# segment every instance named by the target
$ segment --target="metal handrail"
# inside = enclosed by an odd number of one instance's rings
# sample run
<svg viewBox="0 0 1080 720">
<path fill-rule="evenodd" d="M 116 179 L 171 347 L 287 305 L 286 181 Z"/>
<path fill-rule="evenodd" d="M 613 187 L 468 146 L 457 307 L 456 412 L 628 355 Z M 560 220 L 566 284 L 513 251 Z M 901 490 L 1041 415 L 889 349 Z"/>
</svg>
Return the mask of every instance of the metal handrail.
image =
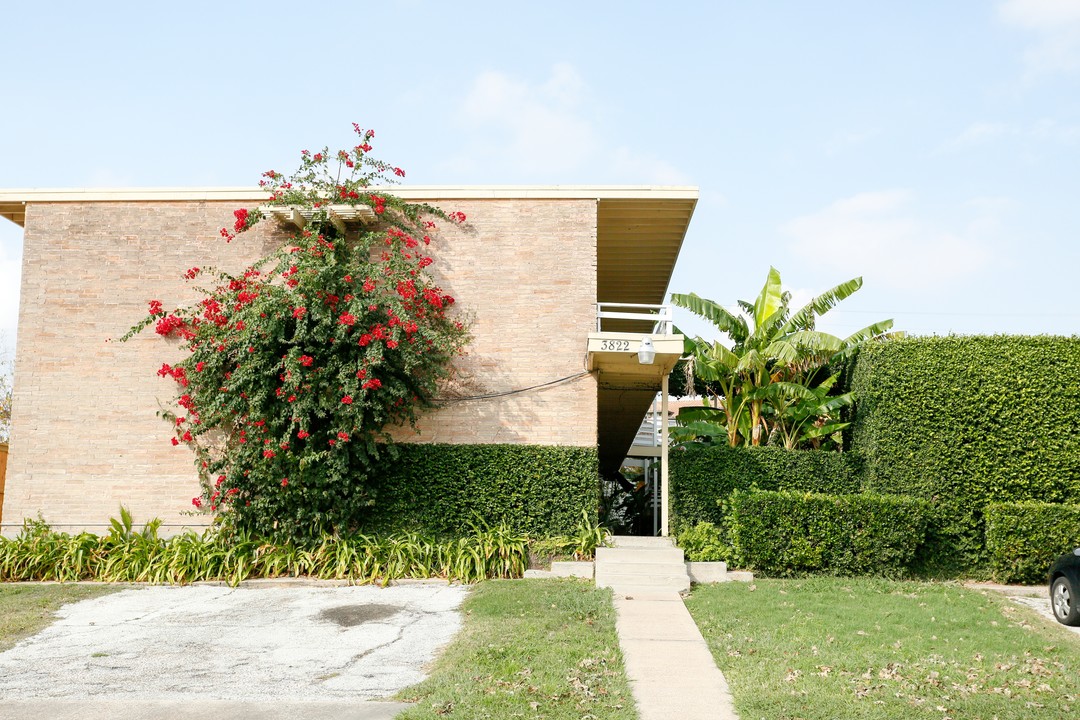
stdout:
<svg viewBox="0 0 1080 720">
<path fill-rule="evenodd" d="M 653 323 L 652 335 L 673 335 L 673 323 L 672 306 L 664 304 L 660 305 L 625 303 L 606 303 L 597 303 L 597 331 L 601 333 L 604 319 L 645 321 Z M 608 308 L 617 308 L 620 310 L 608 310 Z"/>
</svg>

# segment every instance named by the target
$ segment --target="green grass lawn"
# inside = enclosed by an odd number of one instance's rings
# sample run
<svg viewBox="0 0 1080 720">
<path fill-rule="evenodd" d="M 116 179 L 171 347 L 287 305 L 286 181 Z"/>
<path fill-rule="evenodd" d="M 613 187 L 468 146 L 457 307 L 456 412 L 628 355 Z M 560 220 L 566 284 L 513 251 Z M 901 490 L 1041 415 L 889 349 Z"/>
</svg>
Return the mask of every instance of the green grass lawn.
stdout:
<svg viewBox="0 0 1080 720">
<path fill-rule="evenodd" d="M 124 586 L 105 586 L 58 584 L 22 584 L 8 585 L 0 584 L 0 652 L 11 648 L 20 640 L 37 632 L 51 623 L 54 618 L 54 613 L 60 606 L 124 589 Z"/>
<path fill-rule="evenodd" d="M 429 679 L 398 694 L 401 700 L 419 703 L 399 717 L 410 720 L 448 716 L 481 720 L 485 718 L 518 718 L 624 720 L 638 718 L 625 676 L 614 624 L 616 619 L 608 591 L 596 589 L 591 582 L 568 580 L 491 581 L 478 584 L 464 604 L 464 627 L 435 664 Z"/>
<path fill-rule="evenodd" d="M 1080 637 L 990 591 L 975 591 L 956 585 L 861 579 L 816 578 L 801 580 L 760 580 L 751 585 L 736 583 L 697 587 L 686 603 L 730 684 L 741 719 L 750 720 L 865 718 L 1006 719 L 1030 718 L 1072 720 L 1080 716 Z"/>
</svg>

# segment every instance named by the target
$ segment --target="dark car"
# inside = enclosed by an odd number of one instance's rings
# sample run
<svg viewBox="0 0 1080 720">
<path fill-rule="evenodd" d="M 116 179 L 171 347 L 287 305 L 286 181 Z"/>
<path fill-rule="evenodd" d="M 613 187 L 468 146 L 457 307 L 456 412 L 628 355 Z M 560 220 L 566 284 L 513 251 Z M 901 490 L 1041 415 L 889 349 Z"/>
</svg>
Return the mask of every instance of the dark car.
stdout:
<svg viewBox="0 0 1080 720">
<path fill-rule="evenodd" d="M 1080 548 L 1076 548 L 1071 552 L 1059 557 L 1051 567 L 1049 574 L 1050 595 L 1051 605 L 1054 615 L 1058 622 L 1071 626 L 1080 626 Z"/>
</svg>

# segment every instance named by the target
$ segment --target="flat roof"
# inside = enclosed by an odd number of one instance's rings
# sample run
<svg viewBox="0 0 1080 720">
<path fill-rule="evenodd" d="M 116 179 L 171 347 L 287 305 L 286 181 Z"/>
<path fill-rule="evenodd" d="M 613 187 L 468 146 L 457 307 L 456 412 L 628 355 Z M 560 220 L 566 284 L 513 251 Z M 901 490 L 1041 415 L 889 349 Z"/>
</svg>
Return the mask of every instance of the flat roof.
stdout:
<svg viewBox="0 0 1080 720">
<path fill-rule="evenodd" d="M 692 186 L 621 185 L 478 185 L 474 186 L 410 185 L 371 188 L 409 200 L 436 202 L 443 200 L 524 199 L 588 199 L 597 201 L 597 302 L 663 303 L 673 269 L 699 196 L 699 188 Z M 0 189 L 0 216 L 24 227 L 27 204 L 37 203 L 91 202 L 258 201 L 268 199 L 269 193 L 257 187 L 164 187 L 160 188 L 58 188 Z"/>
</svg>

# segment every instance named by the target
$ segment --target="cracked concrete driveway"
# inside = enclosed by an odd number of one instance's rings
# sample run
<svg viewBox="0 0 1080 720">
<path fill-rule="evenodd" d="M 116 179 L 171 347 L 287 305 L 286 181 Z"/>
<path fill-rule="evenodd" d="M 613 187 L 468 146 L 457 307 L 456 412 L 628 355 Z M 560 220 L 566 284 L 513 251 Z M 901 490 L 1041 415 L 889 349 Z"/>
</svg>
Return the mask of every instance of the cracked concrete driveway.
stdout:
<svg viewBox="0 0 1080 720">
<path fill-rule="evenodd" d="M 216 702 L 258 704 L 303 703 L 318 711 L 320 702 L 382 699 L 422 679 L 427 665 L 460 628 L 459 607 L 468 589 L 439 582 L 378 588 L 280 585 L 233 588 L 214 586 L 136 588 L 62 607 L 57 622 L 0 656 L 0 707 L 16 708 L 11 701 L 27 701 L 23 708 L 39 707 L 42 700 L 52 700 L 58 716 L 66 701 L 93 700 L 133 703 Z M 241 717 L 237 714 L 217 714 L 221 717 Z M 147 715 L 166 717 L 159 711 Z"/>
</svg>

